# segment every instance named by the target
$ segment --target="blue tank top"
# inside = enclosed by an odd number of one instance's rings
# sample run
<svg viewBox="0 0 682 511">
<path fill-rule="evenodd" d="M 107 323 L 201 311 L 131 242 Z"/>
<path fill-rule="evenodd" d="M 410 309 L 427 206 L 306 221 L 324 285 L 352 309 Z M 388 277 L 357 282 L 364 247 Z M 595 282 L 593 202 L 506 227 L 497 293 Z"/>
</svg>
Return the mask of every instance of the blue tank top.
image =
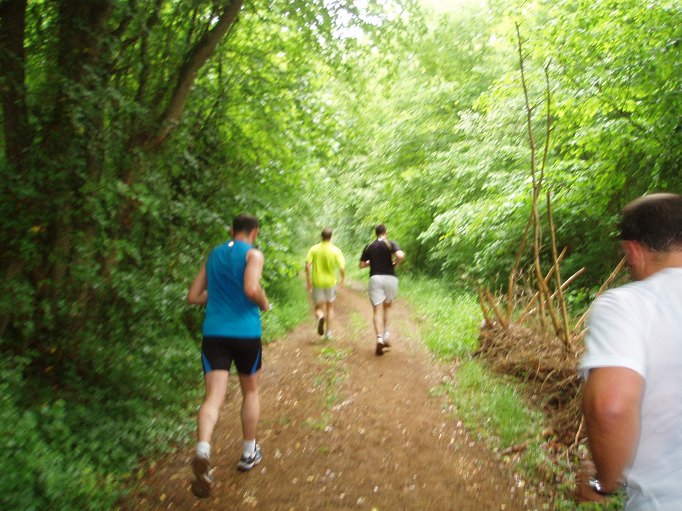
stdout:
<svg viewBox="0 0 682 511">
<path fill-rule="evenodd" d="M 246 253 L 253 247 L 244 241 L 229 241 L 214 248 L 209 255 L 206 265 L 208 300 L 205 311 L 205 319 L 203 325 L 203 335 L 239 338 L 258 338 L 262 335 L 259 307 L 246 296 L 244 289 L 244 273 L 246 265 Z"/>
</svg>

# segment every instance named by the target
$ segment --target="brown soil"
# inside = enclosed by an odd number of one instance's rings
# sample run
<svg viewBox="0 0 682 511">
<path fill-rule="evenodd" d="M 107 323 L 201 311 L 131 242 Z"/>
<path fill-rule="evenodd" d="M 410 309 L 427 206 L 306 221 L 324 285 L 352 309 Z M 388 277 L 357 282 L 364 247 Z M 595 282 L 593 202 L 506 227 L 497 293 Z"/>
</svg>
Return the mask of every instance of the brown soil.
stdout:
<svg viewBox="0 0 682 511">
<path fill-rule="evenodd" d="M 337 318 L 334 341 L 324 341 L 316 335 L 313 318 L 283 339 L 265 347 L 261 384 L 261 415 L 259 439 L 264 460 L 249 473 L 239 473 L 235 466 L 242 449 L 239 416 L 239 391 L 234 377 L 213 440 L 214 485 L 209 499 L 195 499 L 190 490 L 190 464 L 193 448 L 189 447 L 154 464 L 143 483 L 123 505 L 126 510 L 191 510 L 255 509 L 266 510 L 443 510 L 474 511 L 528 509 L 522 486 L 500 458 L 468 434 L 440 397 L 431 396 L 431 389 L 449 375 L 449 368 L 433 359 L 419 343 L 419 329 L 406 307 L 398 301 L 393 307 L 392 348 L 382 357 L 375 356 L 370 304 L 363 293 L 346 288 L 339 293 L 336 306 Z"/>
</svg>

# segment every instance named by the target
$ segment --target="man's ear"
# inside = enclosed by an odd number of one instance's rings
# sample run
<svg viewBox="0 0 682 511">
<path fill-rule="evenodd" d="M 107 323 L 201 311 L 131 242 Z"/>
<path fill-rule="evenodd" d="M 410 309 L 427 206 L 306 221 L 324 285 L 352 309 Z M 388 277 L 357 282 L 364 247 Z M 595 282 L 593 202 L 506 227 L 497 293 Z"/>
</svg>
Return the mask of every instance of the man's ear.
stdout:
<svg viewBox="0 0 682 511">
<path fill-rule="evenodd" d="M 625 253 L 628 266 L 631 270 L 632 276 L 636 279 L 642 278 L 641 275 L 646 265 L 646 249 L 641 243 L 631 240 L 624 240 L 620 242 Z"/>
<path fill-rule="evenodd" d="M 632 262 L 636 262 L 636 261 L 640 256 L 640 248 L 639 244 L 635 241 L 629 240 L 622 240 L 621 243 L 622 248 L 626 256 L 628 263 Z"/>
</svg>

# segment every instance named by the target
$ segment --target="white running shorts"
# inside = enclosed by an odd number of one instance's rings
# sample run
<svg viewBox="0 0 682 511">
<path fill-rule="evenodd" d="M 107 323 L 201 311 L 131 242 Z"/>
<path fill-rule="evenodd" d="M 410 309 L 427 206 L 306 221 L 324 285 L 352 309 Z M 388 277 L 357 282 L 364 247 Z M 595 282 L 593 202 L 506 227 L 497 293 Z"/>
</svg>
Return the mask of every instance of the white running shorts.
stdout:
<svg viewBox="0 0 682 511">
<path fill-rule="evenodd" d="M 370 277 L 369 286 L 369 295 L 371 303 L 375 306 L 385 302 L 386 303 L 391 303 L 396 299 L 398 288 L 398 277 L 391 275 L 375 275 Z"/>
<path fill-rule="evenodd" d="M 336 295 L 336 287 L 326 288 L 321 288 L 313 287 L 312 294 L 313 300 L 315 304 L 318 304 L 326 302 L 334 302 Z"/>
</svg>

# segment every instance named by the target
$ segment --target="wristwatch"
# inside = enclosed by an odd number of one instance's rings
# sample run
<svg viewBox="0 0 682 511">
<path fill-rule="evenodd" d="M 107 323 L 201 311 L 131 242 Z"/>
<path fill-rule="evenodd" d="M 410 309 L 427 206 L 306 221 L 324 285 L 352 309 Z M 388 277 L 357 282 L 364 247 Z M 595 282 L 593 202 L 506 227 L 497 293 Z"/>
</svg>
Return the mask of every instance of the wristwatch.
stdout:
<svg viewBox="0 0 682 511">
<path fill-rule="evenodd" d="M 617 486 L 615 490 L 608 492 L 604 490 L 602 484 L 597 478 L 593 476 L 588 479 L 588 483 L 591 488 L 598 494 L 604 496 L 611 496 L 615 494 L 621 486 Z"/>
</svg>

